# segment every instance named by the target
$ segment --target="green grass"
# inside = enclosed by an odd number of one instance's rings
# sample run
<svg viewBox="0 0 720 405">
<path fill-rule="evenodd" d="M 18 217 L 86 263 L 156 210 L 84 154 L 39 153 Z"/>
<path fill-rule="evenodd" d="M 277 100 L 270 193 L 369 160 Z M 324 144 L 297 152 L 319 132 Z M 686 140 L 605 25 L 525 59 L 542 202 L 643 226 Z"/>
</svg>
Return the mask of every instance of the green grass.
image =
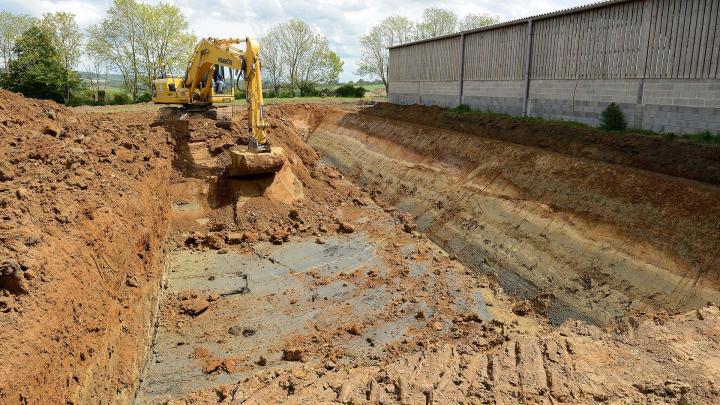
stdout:
<svg viewBox="0 0 720 405">
<path fill-rule="evenodd" d="M 574 128 L 595 129 L 594 127 L 583 123 L 572 121 L 557 119 L 550 119 L 538 117 L 515 116 L 510 114 L 487 111 L 471 110 L 469 106 L 465 105 L 460 105 L 460 106 L 448 109 L 448 111 L 459 114 L 479 116 L 483 117 L 508 120 L 517 120 L 525 122 L 548 124 L 558 124 Z"/>
<path fill-rule="evenodd" d="M 468 105 L 460 105 L 456 107 L 448 109 L 452 113 L 477 116 L 500 119 L 513 120 L 546 124 L 554 124 L 561 125 L 572 128 L 588 129 L 603 132 L 609 132 L 666 139 L 667 140 L 685 142 L 708 146 L 720 147 L 720 134 L 713 135 L 710 131 L 706 131 L 695 134 L 687 134 L 679 135 L 672 133 L 659 133 L 649 130 L 629 128 L 622 131 L 607 131 L 582 123 L 574 121 L 536 117 L 515 116 L 507 114 L 494 112 L 473 110 Z"/>
<path fill-rule="evenodd" d="M 264 105 L 285 104 L 331 104 L 356 103 L 364 99 L 358 98 L 319 97 L 296 97 L 292 98 L 264 98 Z M 141 112 L 156 111 L 164 105 L 149 103 L 144 103 L 140 104 L 118 105 L 96 106 L 88 106 L 74 107 L 79 110 L 103 113 L 134 112 Z M 243 100 L 236 100 L 232 103 L 216 104 L 219 106 L 226 106 L 230 105 L 237 106 L 245 106 L 247 101 Z M 375 100 L 379 99 L 378 97 L 368 98 L 367 96 L 364 100 Z"/>
</svg>

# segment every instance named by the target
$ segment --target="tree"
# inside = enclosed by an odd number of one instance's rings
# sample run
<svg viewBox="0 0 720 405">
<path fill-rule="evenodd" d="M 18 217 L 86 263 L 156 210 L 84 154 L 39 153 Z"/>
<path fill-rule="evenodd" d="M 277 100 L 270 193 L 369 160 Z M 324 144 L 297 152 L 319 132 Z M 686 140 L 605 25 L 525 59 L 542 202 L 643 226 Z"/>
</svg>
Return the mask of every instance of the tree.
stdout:
<svg viewBox="0 0 720 405">
<path fill-rule="evenodd" d="M 101 90 L 104 90 L 107 85 L 108 73 L 110 65 L 104 57 L 88 50 L 86 53 L 86 57 L 82 60 L 83 70 L 86 72 L 85 77 L 89 82 L 93 90 L 93 101 L 99 101 L 98 96 Z"/>
<path fill-rule="evenodd" d="M 133 101 L 137 100 L 140 90 L 144 87 L 149 87 L 152 80 L 157 77 L 163 66 L 171 73 L 184 70 L 195 39 L 194 35 L 188 31 L 189 25 L 185 17 L 177 6 L 161 3 L 156 5 L 142 4 L 132 0 L 116 0 L 108 11 L 106 16 L 99 24 L 91 26 L 88 30 L 88 51 L 108 60 L 122 76 L 125 87 L 129 91 Z"/>
<path fill-rule="evenodd" d="M 287 22 L 274 27 L 268 35 L 272 35 L 273 39 L 277 43 L 272 45 L 277 47 L 275 52 L 279 52 L 279 62 L 286 67 L 283 73 L 292 91 L 299 89 L 304 95 L 317 84 L 336 81 L 342 69 L 343 63 L 336 53 L 330 50 L 328 42 L 326 38 L 313 30 L 308 24 L 300 20 L 292 19 Z M 263 57 L 263 68 L 267 65 Z"/>
<path fill-rule="evenodd" d="M 113 65 L 122 76 L 125 88 L 130 92 L 133 101 L 137 99 L 141 75 L 140 68 L 140 42 L 139 33 L 141 24 L 139 6 L 134 0 L 115 0 L 114 4 L 107 12 L 106 16 L 99 23 L 88 28 L 88 40 L 87 47 L 88 51 L 103 57 Z"/>
<path fill-rule="evenodd" d="M 187 66 L 188 61 L 197 39 L 189 30 L 189 23 L 178 6 L 165 3 L 161 3 L 156 5 L 140 4 L 139 8 L 141 25 L 139 32 L 139 39 L 141 51 L 141 69 L 145 86 L 150 88 L 152 80 L 157 78 L 163 69 L 169 74 L 184 72 Z"/>
<path fill-rule="evenodd" d="M 388 89 L 387 66 L 388 68 L 388 53 L 387 48 L 414 40 L 415 30 L 416 32 L 415 24 L 407 18 L 399 16 L 392 16 L 386 18 L 376 25 L 371 28 L 370 32 L 360 38 L 361 49 L 361 53 L 356 74 L 360 76 L 368 76 L 380 79 L 384 85 L 387 93 Z"/>
<path fill-rule="evenodd" d="M 36 22 L 35 18 L 27 15 L 15 15 L 7 11 L 0 11 L 0 57 L 5 68 L 15 55 L 13 50 L 16 42 L 20 37 L 24 33 Z"/>
<path fill-rule="evenodd" d="M 60 102 L 64 99 L 65 88 L 76 89 L 80 87 L 80 81 L 75 73 L 67 70 L 62 63 L 58 53 L 53 46 L 52 40 L 44 30 L 38 27 L 33 27 L 24 32 L 13 47 L 13 56 L 6 68 L 0 75 L 0 86 L 12 91 L 20 92 L 27 97 L 50 99 Z"/>
<path fill-rule="evenodd" d="M 475 29 L 494 24 L 498 23 L 500 20 L 498 17 L 487 14 L 467 14 L 459 23 L 457 29 L 459 31 L 465 31 Z"/>
<path fill-rule="evenodd" d="M 342 67 L 344 63 L 338 55 L 330 49 L 326 41 L 316 41 L 306 56 L 303 58 L 299 67 L 298 86 L 302 96 L 311 96 L 316 92 L 315 88 L 320 84 L 327 84 L 337 82 L 339 75 L 342 71 Z"/>
<path fill-rule="evenodd" d="M 417 35 L 418 39 L 423 39 L 435 37 L 453 33 L 456 32 L 458 23 L 458 16 L 451 11 L 439 8 L 426 8 L 423 13 L 422 21 L 417 26 Z"/>
<path fill-rule="evenodd" d="M 261 58 L 263 73 L 263 77 L 270 82 L 273 92 L 277 95 L 279 92 L 285 72 L 285 66 L 283 62 L 283 56 L 281 52 L 278 28 L 276 27 L 262 37 L 259 42 L 261 47 Z"/>
<path fill-rule="evenodd" d="M 56 13 L 46 13 L 38 24 L 39 28 L 43 30 L 50 39 L 53 46 L 57 53 L 58 57 L 66 72 L 70 73 L 73 67 L 78 63 L 81 53 L 83 36 L 73 14 L 65 12 L 58 12 Z M 64 97 L 64 102 L 67 103 L 70 97 L 70 78 L 68 74 L 66 78 Z"/>
</svg>

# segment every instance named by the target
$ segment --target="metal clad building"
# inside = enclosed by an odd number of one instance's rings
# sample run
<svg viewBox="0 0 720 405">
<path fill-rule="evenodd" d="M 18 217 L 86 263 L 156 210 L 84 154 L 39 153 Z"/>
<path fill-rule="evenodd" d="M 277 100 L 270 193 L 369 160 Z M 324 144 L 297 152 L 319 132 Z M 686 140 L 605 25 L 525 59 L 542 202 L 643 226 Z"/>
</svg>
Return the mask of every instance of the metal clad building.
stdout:
<svg viewBox="0 0 720 405">
<path fill-rule="evenodd" d="M 720 134 L 720 0 L 613 0 L 446 36 L 397 46 L 390 49 L 389 76 L 389 98 L 392 103 L 438 105 L 448 107 L 466 104 L 474 109 L 577 121 L 597 126 L 600 113 L 610 102 L 617 102 L 625 112 L 630 126 L 662 132 L 690 133 L 708 130 Z"/>
</svg>

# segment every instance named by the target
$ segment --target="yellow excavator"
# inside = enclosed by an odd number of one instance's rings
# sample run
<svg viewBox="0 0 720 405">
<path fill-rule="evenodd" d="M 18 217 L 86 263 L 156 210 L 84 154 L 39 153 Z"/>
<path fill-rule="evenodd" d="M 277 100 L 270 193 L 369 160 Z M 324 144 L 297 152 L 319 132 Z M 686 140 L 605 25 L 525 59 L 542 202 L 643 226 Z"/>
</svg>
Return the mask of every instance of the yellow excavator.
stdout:
<svg viewBox="0 0 720 405">
<path fill-rule="evenodd" d="M 215 108 L 212 104 L 223 103 L 231 103 L 234 99 L 235 87 L 240 88 L 240 79 L 244 78 L 248 115 L 248 125 L 250 133 L 247 150 L 241 151 L 232 151 L 231 175 L 244 175 L 279 171 L 284 161 L 281 148 L 272 148 L 265 134 L 266 123 L 264 119 L 260 55 L 259 43 L 250 37 L 245 39 L 246 49 L 243 51 L 232 46 L 244 42 L 239 39 L 227 39 L 205 38 L 198 43 L 190 60 L 184 77 L 164 77 L 152 81 L 152 101 L 157 104 L 181 105 L 176 110 L 190 113 L 207 112 Z M 225 78 L 225 67 L 230 71 L 230 82 L 236 84 L 228 90 L 224 90 Z"/>
</svg>

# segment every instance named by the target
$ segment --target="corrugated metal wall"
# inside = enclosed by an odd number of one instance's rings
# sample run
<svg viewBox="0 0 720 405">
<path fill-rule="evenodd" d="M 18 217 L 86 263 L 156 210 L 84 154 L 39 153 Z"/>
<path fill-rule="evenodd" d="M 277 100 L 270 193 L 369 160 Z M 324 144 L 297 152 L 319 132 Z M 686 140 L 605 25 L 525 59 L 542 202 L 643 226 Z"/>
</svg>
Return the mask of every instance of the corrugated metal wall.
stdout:
<svg viewBox="0 0 720 405">
<path fill-rule="evenodd" d="M 533 41 L 531 78 L 536 79 L 712 78 L 720 78 L 720 0 L 640 0 L 612 4 L 604 7 L 563 14 L 548 18 L 541 18 L 533 22 Z M 467 34 L 465 40 L 464 80 L 517 80 L 523 78 L 527 51 L 527 21 L 520 21 L 516 24 Z M 390 52 L 390 81 L 446 81 L 459 80 L 459 65 L 461 40 L 459 36 L 394 48 Z"/>
<path fill-rule="evenodd" d="M 511 26 L 467 35 L 465 39 L 465 60 L 464 75 L 466 80 L 513 80 L 522 79 L 524 75 L 527 37 L 527 28 L 525 23 Z"/>
<path fill-rule="evenodd" d="M 390 50 L 390 74 L 389 78 L 390 82 L 407 81 L 459 81 L 460 45 L 460 37 L 458 36 Z"/>
</svg>

